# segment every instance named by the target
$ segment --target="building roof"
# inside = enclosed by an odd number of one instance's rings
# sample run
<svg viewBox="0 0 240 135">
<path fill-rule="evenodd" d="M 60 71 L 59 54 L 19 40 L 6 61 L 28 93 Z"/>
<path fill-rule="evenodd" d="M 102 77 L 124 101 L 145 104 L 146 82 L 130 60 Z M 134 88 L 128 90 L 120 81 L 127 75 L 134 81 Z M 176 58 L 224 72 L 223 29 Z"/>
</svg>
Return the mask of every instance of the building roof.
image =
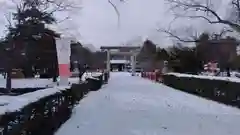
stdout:
<svg viewBox="0 0 240 135">
<path fill-rule="evenodd" d="M 110 60 L 110 63 L 113 64 L 126 64 L 131 63 L 129 61 L 125 60 Z"/>
<path fill-rule="evenodd" d="M 129 50 L 139 49 L 142 47 L 140 46 L 101 46 L 100 49 L 103 50 L 117 49 L 131 49 Z"/>
</svg>

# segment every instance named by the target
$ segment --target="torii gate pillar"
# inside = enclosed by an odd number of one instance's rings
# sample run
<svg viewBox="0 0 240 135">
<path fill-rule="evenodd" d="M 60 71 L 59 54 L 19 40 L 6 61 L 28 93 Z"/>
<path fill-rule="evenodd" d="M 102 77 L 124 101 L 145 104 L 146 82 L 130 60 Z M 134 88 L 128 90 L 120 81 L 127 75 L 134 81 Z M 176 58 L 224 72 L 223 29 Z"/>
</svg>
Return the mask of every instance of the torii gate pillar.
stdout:
<svg viewBox="0 0 240 135">
<path fill-rule="evenodd" d="M 136 68 L 136 57 L 134 53 L 131 57 L 131 68 L 132 76 L 135 76 Z"/>
<path fill-rule="evenodd" d="M 107 65 L 107 72 L 110 72 L 111 68 L 110 61 L 110 57 L 111 53 L 110 55 L 110 50 L 107 50 L 107 63 L 106 61 Z"/>
</svg>

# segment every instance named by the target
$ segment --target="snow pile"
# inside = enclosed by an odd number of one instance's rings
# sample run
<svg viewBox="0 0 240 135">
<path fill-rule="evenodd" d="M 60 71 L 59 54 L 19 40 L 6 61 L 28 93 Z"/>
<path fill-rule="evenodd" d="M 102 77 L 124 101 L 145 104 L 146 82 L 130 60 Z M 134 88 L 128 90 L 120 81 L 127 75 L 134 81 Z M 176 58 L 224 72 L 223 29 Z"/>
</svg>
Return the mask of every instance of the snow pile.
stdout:
<svg viewBox="0 0 240 135">
<path fill-rule="evenodd" d="M 231 77 L 240 78 L 240 73 L 236 71 L 232 71 L 231 73 Z"/>
<path fill-rule="evenodd" d="M 0 75 L 0 79 L 4 79 L 4 77 L 1 73 Z"/>
<path fill-rule="evenodd" d="M 196 78 L 203 79 L 216 80 L 220 80 L 232 82 L 238 82 L 239 84 L 240 80 L 239 78 L 227 77 L 212 76 L 197 75 L 186 74 L 176 73 L 168 73 L 165 75 L 172 75 L 178 77 L 183 77 Z"/>
<path fill-rule="evenodd" d="M 53 95 L 57 93 L 58 92 L 65 90 L 70 87 L 54 87 L 56 88 L 52 88 L 40 90 L 34 92 L 21 95 L 17 96 L 0 96 L 0 114 L 3 114 L 7 112 L 12 112 L 17 111 L 21 109 L 27 105 L 34 102 L 38 101 L 38 100 L 47 96 Z"/>
<path fill-rule="evenodd" d="M 59 130 L 55 135 L 77 135 L 81 134 L 86 135 L 239 135 L 240 114 L 240 110 L 235 108 L 224 105 L 185 93 L 163 85 L 163 84 L 156 83 L 139 77 L 134 77 L 127 73 L 112 73 L 108 85 L 104 86 L 100 91 L 94 92 L 90 92 L 88 96 L 82 100 L 78 106 L 75 109 L 72 116 Z"/>
<path fill-rule="evenodd" d="M 85 72 L 82 77 L 82 81 L 86 81 L 87 78 L 91 78 L 95 76 L 99 76 L 103 74 L 100 72 Z"/>
<path fill-rule="evenodd" d="M 79 83 L 79 78 L 77 77 L 73 78 L 69 78 L 68 81 L 71 83 L 69 84 L 74 84 Z"/>
</svg>

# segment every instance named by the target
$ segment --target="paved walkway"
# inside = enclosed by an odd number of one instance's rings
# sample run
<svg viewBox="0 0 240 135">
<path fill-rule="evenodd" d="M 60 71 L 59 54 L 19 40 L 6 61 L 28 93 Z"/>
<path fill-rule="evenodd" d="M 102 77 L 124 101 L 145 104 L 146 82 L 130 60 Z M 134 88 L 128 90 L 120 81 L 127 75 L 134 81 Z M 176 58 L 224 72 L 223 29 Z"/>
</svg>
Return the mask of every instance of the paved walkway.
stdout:
<svg viewBox="0 0 240 135">
<path fill-rule="evenodd" d="M 112 73 L 109 83 L 103 87 L 100 91 L 92 92 L 84 99 L 80 103 L 75 109 L 73 115 L 61 128 L 55 135 L 240 135 L 240 110 L 190 95 L 165 86 L 161 84 L 157 84 L 139 77 L 133 77 L 126 73 Z"/>
</svg>

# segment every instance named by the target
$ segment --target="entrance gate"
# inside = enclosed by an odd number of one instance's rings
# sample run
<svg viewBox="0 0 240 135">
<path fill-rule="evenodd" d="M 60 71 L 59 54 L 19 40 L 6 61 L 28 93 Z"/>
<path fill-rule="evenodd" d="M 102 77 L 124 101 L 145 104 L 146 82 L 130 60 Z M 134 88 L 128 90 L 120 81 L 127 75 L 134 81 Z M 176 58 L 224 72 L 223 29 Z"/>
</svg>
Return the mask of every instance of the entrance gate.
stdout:
<svg viewBox="0 0 240 135">
<path fill-rule="evenodd" d="M 141 48 L 140 46 L 130 46 L 132 47 L 124 46 L 102 46 L 100 49 L 107 52 L 107 59 L 106 63 L 107 71 L 110 72 L 111 70 L 111 62 L 110 64 L 111 56 L 113 55 L 117 55 L 126 56 L 124 57 L 128 56 L 130 57 L 131 65 L 131 71 L 133 76 L 135 75 L 136 63 L 136 57 L 139 52 Z"/>
</svg>

